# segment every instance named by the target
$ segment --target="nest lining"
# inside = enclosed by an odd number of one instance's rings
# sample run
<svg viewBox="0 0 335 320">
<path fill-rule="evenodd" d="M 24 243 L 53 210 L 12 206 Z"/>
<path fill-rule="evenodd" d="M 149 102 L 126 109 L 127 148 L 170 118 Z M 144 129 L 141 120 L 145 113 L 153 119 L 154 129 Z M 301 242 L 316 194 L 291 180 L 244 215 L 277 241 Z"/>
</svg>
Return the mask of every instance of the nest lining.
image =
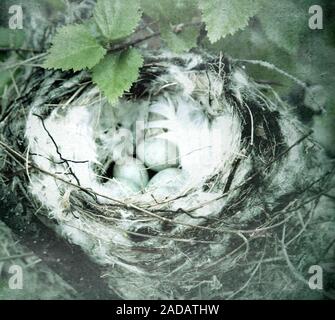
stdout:
<svg viewBox="0 0 335 320">
<path fill-rule="evenodd" d="M 31 162 L 52 175 L 35 172 L 29 174 L 29 191 L 43 206 L 45 215 L 58 222 L 55 228 L 72 242 L 82 246 L 91 257 L 108 267 L 110 286 L 121 296 L 127 298 L 148 298 L 215 297 L 233 297 L 241 291 L 235 289 L 240 280 L 232 280 L 231 275 L 250 255 L 260 261 L 269 256 L 277 256 L 272 252 L 278 245 L 278 231 L 296 219 L 298 213 L 311 215 L 317 198 L 316 187 L 327 190 L 329 175 L 325 167 L 317 165 L 323 160 L 321 153 L 306 157 L 306 151 L 317 148 L 300 123 L 292 117 L 289 107 L 275 95 L 271 98 L 236 65 L 229 61 L 198 54 L 175 56 L 165 53 L 157 56 L 148 56 L 139 80 L 121 102 L 119 108 L 108 105 L 100 96 L 96 89 L 85 82 L 85 75 L 81 74 L 62 82 L 63 92 L 58 85 L 59 74 L 44 78 L 44 87 L 38 82 L 37 87 L 44 94 L 36 94 L 32 101 L 25 130 Z M 151 104 L 162 105 L 164 100 L 183 107 L 189 103 L 211 125 L 224 116 L 220 129 L 226 143 L 225 153 L 216 144 L 213 150 L 221 152 L 220 165 L 202 168 L 191 162 L 189 166 L 189 182 L 184 189 L 158 202 L 145 190 L 139 194 L 114 194 L 97 176 L 98 168 L 109 162 L 115 148 L 115 134 L 108 136 L 118 125 L 131 130 L 134 120 L 142 119 L 146 123 Z M 188 133 L 191 123 L 188 109 L 185 115 L 174 116 L 174 125 L 180 120 L 180 126 L 170 128 L 176 138 L 186 145 L 190 138 L 181 134 Z M 197 139 L 197 127 L 193 125 L 193 131 Z M 200 152 L 197 157 L 207 155 Z"/>
</svg>

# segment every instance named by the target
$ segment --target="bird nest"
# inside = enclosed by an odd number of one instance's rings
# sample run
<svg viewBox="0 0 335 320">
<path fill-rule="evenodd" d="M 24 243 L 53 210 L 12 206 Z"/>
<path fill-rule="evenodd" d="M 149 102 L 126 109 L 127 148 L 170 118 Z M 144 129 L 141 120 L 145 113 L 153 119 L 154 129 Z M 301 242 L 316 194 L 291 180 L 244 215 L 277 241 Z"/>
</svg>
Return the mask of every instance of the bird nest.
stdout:
<svg viewBox="0 0 335 320">
<path fill-rule="evenodd" d="M 299 219 L 307 220 L 311 218 L 321 195 L 330 187 L 331 172 L 324 163 L 324 155 L 307 130 L 292 112 L 292 107 L 283 102 L 269 85 L 257 83 L 247 75 L 241 64 L 226 57 L 213 57 L 201 52 L 180 55 L 158 52 L 147 55 L 138 80 L 117 104 L 109 104 L 92 83 L 85 72 L 72 74 L 40 70 L 28 75 L 19 83 L 21 96 L 9 104 L 2 116 L 1 139 L 3 163 L 1 171 L 6 183 L 17 193 L 25 195 L 26 207 L 46 221 L 61 235 L 69 241 L 82 247 L 87 254 L 98 263 L 105 266 L 110 288 L 122 298 L 227 298 L 242 297 L 249 287 L 262 284 L 255 276 L 265 261 L 286 262 L 290 270 L 299 277 L 299 270 L 293 269 L 285 246 L 296 241 L 305 231 L 299 227 Z M 151 139 L 164 141 L 164 149 L 156 145 L 150 150 L 142 143 Z M 169 153 L 173 144 L 173 158 Z M 18 170 L 26 174 L 15 175 Z"/>
</svg>

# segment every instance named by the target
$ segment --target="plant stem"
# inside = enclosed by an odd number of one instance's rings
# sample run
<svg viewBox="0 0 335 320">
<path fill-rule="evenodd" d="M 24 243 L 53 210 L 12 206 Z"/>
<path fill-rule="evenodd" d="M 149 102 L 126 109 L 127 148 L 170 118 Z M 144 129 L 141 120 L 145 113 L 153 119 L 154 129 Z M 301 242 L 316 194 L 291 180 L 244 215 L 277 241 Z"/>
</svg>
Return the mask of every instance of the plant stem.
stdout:
<svg viewBox="0 0 335 320">
<path fill-rule="evenodd" d="M 161 35 L 161 31 L 157 31 L 153 33 L 143 37 L 135 39 L 125 43 L 115 44 L 114 46 L 110 47 L 108 51 L 110 52 L 114 52 L 123 50 L 133 46 L 135 46 L 143 42 L 153 38 Z M 197 21 L 196 22 L 184 23 L 179 25 L 180 28 L 184 28 L 185 27 L 201 25 L 201 22 Z M 176 30 L 175 33 L 178 33 Z"/>
<path fill-rule="evenodd" d="M 131 41 L 125 43 L 117 44 L 111 47 L 108 51 L 111 52 L 115 52 L 123 50 L 141 43 L 155 37 L 160 36 L 160 32 L 155 32 L 155 33 L 145 36 L 141 38 L 135 39 Z"/>
<path fill-rule="evenodd" d="M 0 257 L 0 262 L 11 260 L 24 258 L 26 257 L 33 256 L 33 255 L 32 251 L 31 253 L 25 253 L 11 256 L 5 257 Z"/>
</svg>

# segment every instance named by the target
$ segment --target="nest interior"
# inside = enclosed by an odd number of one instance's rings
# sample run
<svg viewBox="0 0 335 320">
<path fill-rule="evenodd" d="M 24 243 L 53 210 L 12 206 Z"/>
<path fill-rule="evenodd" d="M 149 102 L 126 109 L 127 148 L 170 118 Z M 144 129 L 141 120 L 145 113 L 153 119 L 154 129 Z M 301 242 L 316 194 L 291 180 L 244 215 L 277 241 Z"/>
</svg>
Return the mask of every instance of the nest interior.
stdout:
<svg viewBox="0 0 335 320">
<path fill-rule="evenodd" d="M 241 66 L 226 57 L 212 57 L 202 52 L 175 56 L 166 52 L 148 53 L 139 79 L 117 105 L 109 105 L 92 84 L 85 73 L 69 74 L 40 70 L 27 76 L 21 84 L 21 97 L 10 103 L 1 118 L 2 172 L 5 177 L 19 170 L 26 173 L 5 181 L 11 188 L 24 197 L 26 210 L 41 217 L 60 235 L 83 248 L 90 257 L 106 268 L 110 288 L 122 298 L 205 298 L 266 297 L 276 297 L 276 292 L 290 291 L 281 280 L 289 277 L 280 271 L 286 268 L 291 276 L 298 281 L 291 286 L 306 286 L 306 279 L 301 275 L 310 261 L 291 261 L 290 252 L 296 252 L 304 233 L 318 210 L 321 197 L 330 190 L 333 173 L 332 164 L 293 112 L 292 107 L 282 101 L 270 86 L 260 85 L 250 79 Z M 120 155 L 135 157 L 139 143 L 146 135 L 160 137 L 178 145 L 178 162 L 171 166 L 182 173 L 182 183 L 176 183 L 168 190 L 161 184 L 138 189 L 117 184 L 111 172 Z M 146 165 L 146 173 L 151 180 L 158 174 Z M 276 289 L 268 285 L 271 281 L 277 285 Z M 137 131 L 137 122 L 144 126 Z"/>
</svg>

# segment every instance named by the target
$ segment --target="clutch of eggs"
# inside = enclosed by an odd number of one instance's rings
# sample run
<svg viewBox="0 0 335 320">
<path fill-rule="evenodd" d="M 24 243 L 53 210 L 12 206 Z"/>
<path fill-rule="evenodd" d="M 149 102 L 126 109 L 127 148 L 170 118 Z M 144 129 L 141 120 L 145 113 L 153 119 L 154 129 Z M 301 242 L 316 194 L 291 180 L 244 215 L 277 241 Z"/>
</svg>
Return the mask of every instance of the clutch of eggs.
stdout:
<svg viewBox="0 0 335 320">
<path fill-rule="evenodd" d="M 156 198 L 163 199 L 176 194 L 186 188 L 198 184 L 215 170 L 222 162 L 222 158 L 231 158 L 233 151 L 231 146 L 238 148 L 238 143 L 233 143 L 240 140 L 239 134 L 233 134 L 237 132 L 240 125 L 226 115 L 217 118 L 211 123 L 196 102 L 181 98 L 170 98 L 160 97 L 157 101 L 151 104 L 148 109 L 148 116 L 139 139 L 133 139 L 136 144 L 133 156 L 126 156 L 124 163 L 115 165 L 112 177 L 135 184 L 138 193 L 147 193 Z"/>
</svg>

